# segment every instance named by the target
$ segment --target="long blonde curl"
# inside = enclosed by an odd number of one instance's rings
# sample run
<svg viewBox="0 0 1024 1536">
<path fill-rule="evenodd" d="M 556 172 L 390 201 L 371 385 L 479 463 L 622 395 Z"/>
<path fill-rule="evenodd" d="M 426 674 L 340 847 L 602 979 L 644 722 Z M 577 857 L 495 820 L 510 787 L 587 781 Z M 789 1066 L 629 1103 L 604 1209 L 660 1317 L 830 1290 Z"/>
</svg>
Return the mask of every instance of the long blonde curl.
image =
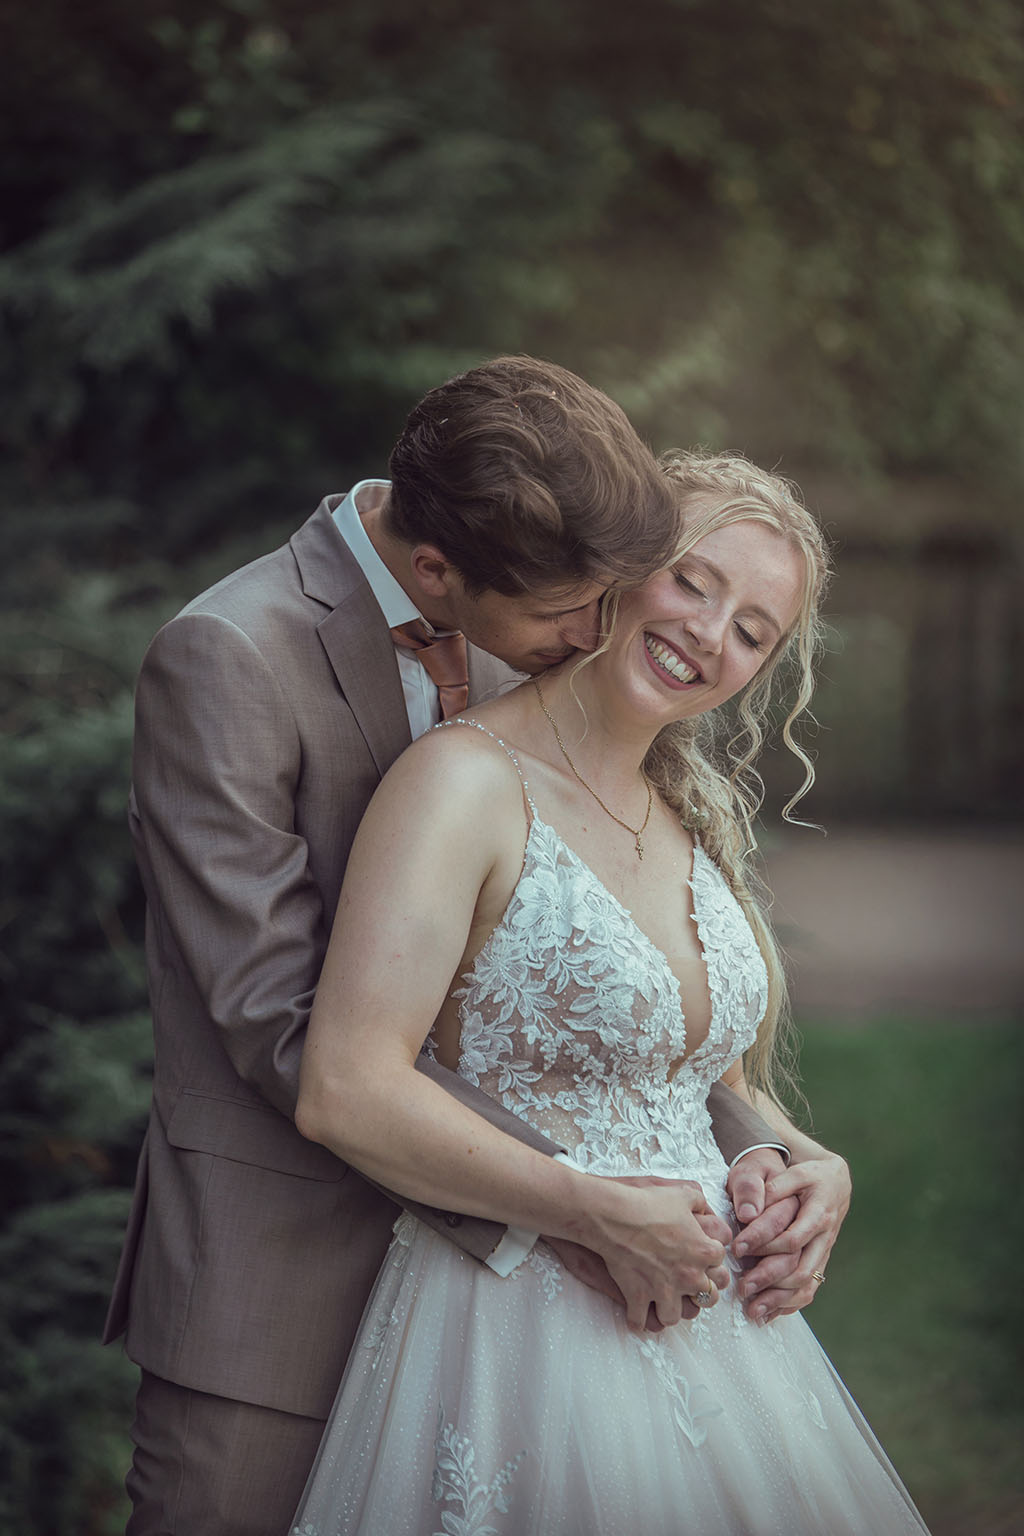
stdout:
<svg viewBox="0 0 1024 1536">
<path fill-rule="evenodd" d="M 747 1083 L 780 1103 L 794 1091 L 791 1017 L 783 960 L 769 920 L 770 896 L 756 867 L 754 822 L 764 799 L 764 785 L 755 766 L 772 727 L 776 691 L 789 699 L 779 735 L 800 766 L 802 781 L 781 812 L 785 822 L 798 823 L 792 811 L 814 783 L 814 764 L 794 733 L 795 722 L 808 711 L 814 688 L 814 664 L 822 646 L 823 628 L 819 612 L 829 576 L 829 556 L 824 536 L 791 483 L 740 456 L 673 451 L 662 456 L 659 464 L 678 492 L 683 529 L 673 564 L 709 533 L 736 523 L 753 520 L 775 530 L 801 553 L 804 573 L 798 617 L 743 692 L 725 707 L 665 727 L 653 741 L 643 767 L 655 789 L 689 829 L 698 833 L 704 850 L 717 862 L 751 925 L 768 972 L 768 1004 L 755 1041 L 744 1060 Z M 603 626 L 607 644 L 613 631 L 618 601 L 614 590 L 605 599 Z"/>
</svg>

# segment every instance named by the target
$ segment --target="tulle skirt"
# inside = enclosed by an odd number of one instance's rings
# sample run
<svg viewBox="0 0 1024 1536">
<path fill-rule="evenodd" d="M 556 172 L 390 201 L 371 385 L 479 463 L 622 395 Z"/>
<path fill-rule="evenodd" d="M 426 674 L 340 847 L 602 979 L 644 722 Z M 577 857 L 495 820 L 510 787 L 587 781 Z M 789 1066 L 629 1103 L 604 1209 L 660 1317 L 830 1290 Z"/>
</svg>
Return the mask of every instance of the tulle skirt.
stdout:
<svg viewBox="0 0 1024 1536">
<path fill-rule="evenodd" d="M 696 1320 L 655 1335 L 634 1335 L 618 1308 L 569 1277 L 542 1243 L 508 1279 L 499 1277 L 405 1214 L 376 1285 L 292 1529 L 295 1536 L 852 1536 L 897 1536 L 926 1528 L 866 1422 L 800 1315 L 761 1328 L 748 1321 L 731 1291 Z"/>
</svg>

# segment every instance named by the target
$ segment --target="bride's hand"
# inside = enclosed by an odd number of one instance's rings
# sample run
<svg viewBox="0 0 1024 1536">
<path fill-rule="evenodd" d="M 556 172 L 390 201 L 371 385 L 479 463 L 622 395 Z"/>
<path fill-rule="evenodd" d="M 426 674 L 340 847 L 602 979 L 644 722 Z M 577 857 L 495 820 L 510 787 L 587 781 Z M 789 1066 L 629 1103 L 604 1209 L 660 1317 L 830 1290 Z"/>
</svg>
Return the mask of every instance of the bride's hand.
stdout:
<svg viewBox="0 0 1024 1536">
<path fill-rule="evenodd" d="M 580 1227 L 586 1246 L 599 1252 L 624 1299 L 629 1323 L 638 1329 L 647 1326 L 651 1308 L 661 1326 L 671 1326 L 692 1314 L 691 1299 L 706 1291 L 713 1299 L 728 1279 L 723 1267 L 731 1230 L 710 1209 L 699 1186 L 692 1181 L 649 1175 L 601 1180 L 596 1199 L 580 1212 Z M 609 1201 L 613 1186 L 619 1186 L 620 1193 Z"/>
<path fill-rule="evenodd" d="M 603 1258 L 593 1251 L 571 1241 L 545 1235 L 544 1240 L 555 1253 L 567 1271 L 583 1284 L 605 1296 L 625 1310 L 626 1301 L 622 1291 L 613 1279 Z M 653 1304 L 649 1306 L 645 1328 L 651 1332 L 662 1332 L 662 1327 Z M 684 1320 L 690 1320 L 697 1315 L 699 1309 L 689 1297 L 682 1297 L 682 1316 Z"/>
<path fill-rule="evenodd" d="M 544 1240 L 555 1253 L 565 1268 L 575 1279 L 607 1297 L 625 1310 L 626 1302 L 623 1293 L 612 1277 L 605 1262 L 599 1254 L 570 1241 L 545 1235 Z M 714 1298 L 729 1284 L 729 1270 L 724 1266 L 714 1266 L 706 1272 L 715 1289 Z M 681 1315 L 683 1321 L 691 1321 L 699 1314 L 700 1308 L 690 1296 L 682 1296 L 681 1301 Z M 664 1330 L 653 1303 L 649 1305 L 645 1329 L 655 1333 Z M 706 1218 L 697 1217 L 701 1224 Z"/>
</svg>

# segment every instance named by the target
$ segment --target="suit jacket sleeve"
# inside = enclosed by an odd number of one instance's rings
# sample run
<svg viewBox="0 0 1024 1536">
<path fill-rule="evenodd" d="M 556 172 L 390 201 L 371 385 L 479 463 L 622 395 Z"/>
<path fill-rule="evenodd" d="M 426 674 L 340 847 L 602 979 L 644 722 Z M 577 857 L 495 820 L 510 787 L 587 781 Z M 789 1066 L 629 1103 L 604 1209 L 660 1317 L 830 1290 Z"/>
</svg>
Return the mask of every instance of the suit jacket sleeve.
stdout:
<svg viewBox="0 0 1024 1536">
<path fill-rule="evenodd" d="M 185 614 L 160 631 L 147 654 L 137 687 L 133 779 L 132 823 L 149 904 L 149 921 L 165 931 L 158 950 L 174 954 L 238 1075 L 291 1120 L 294 1116 L 302 1046 L 332 918 L 309 871 L 307 844 L 295 825 L 295 796 L 303 755 L 289 699 L 257 646 L 238 626 L 210 614 Z M 426 1069 L 450 1091 L 508 1133 L 548 1152 L 556 1147 L 460 1077 L 432 1063 Z M 413 1205 L 409 1208 L 475 1256 L 485 1258 L 504 1234 L 505 1226 Z"/>
<path fill-rule="evenodd" d="M 287 698 L 259 649 L 234 624 L 207 614 L 185 614 L 159 633 L 147 654 L 137 687 L 133 774 L 133 826 L 152 920 L 167 929 L 162 950 L 175 956 L 207 1012 L 237 1073 L 279 1110 L 293 1117 L 303 1036 L 326 943 L 328 918 L 308 868 L 306 843 L 295 827 L 295 794 L 302 761 L 298 732 Z"/>
<path fill-rule="evenodd" d="M 778 1149 L 788 1163 L 789 1149 L 779 1141 L 778 1134 L 744 1099 L 720 1082 L 712 1086 L 708 1101 L 714 1135 L 725 1162 L 729 1166 L 747 1151 L 755 1147 L 767 1146 Z"/>
</svg>

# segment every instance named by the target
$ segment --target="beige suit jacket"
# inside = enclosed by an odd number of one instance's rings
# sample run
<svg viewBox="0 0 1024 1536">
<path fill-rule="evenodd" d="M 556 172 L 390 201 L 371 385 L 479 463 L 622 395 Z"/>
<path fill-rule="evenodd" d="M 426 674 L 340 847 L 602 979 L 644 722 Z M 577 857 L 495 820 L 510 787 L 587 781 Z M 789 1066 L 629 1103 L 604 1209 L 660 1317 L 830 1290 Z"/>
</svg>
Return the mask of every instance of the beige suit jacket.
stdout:
<svg viewBox="0 0 1024 1536">
<path fill-rule="evenodd" d="M 349 850 L 363 812 L 380 778 L 411 740 L 394 648 L 377 603 L 333 523 L 329 497 L 286 546 L 231 575 L 192 602 L 157 635 L 144 661 L 137 692 L 131 826 L 147 896 L 147 955 L 155 1038 L 153 1104 L 106 1332 L 108 1340 L 126 1330 L 130 1358 L 161 1377 L 202 1391 L 311 1416 L 327 1415 L 397 1211 L 395 1205 L 327 1151 L 302 1139 L 292 1122 L 304 1033 Z M 715 1127 L 727 1156 L 771 1135 L 726 1089 Z M 479 1259 L 491 1252 L 503 1229 L 494 1224 L 416 1209 Z M 526 1141 L 551 1150 L 545 1140 L 450 1073 L 445 1086 Z M 482 698 L 512 676 L 500 662 L 470 649 L 471 700 Z"/>
</svg>

